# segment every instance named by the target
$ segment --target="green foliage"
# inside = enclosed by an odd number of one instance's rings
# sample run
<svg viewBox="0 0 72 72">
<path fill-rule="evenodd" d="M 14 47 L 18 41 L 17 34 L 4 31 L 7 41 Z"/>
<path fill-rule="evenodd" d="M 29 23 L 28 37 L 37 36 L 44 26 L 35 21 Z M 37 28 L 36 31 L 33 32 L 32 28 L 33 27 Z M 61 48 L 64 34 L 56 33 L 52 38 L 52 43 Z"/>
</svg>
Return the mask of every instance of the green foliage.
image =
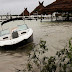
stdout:
<svg viewBox="0 0 72 72">
<path fill-rule="evenodd" d="M 69 41 L 69 48 L 67 49 L 65 48 L 59 51 L 58 50 L 55 57 L 51 57 L 49 58 L 47 63 L 43 68 L 41 72 L 71 72 L 72 70 L 72 44 L 71 43 L 72 37 Z M 59 70 L 58 71 L 58 69 L 59 69 Z"/>
<path fill-rule="evenodd" d="M 50 57 L 48 60 L 48 62 L 43 68 L 41 72 L 51 72 L 56 70 L 55 59 L 55 57 Z"/>
<path fill-rule="evenodd" d="M 69 45 L 67 49 L 67 45 L 66 48 L 63 49 L 59 51 L 57 51 L 56 56 L 52 56 L 49 58 L 45 56 L 41 58 L 39 57 L 42 56 L 48 51 L 48 50 L 46 46 L 46 41 L 40 40 L 40 44 L 39 42 L 40 48 L 36 49 L 34 49 L 32 54 L 30 53 L 28 57 L 29 57 L 27 67 L 28 71 L 34 72 L 33 71 L 33 66 L 35 63 L 35 67 L 36 65 L 39 70 L 39 72 L 72 72 L 72 42 L 71 44 L 72 37 L 69 41 Z M 19 71 L 18 70 L 18 72 L 19 72 Z"/>
<path fill-rule="evenodd" d="M 40 47 L 41 48 L 45 49 L 46 47 L 46 41 L 44 41 L 40 40 L 40 45 L 39 43 Z"/>
<path fill-rule="evenodd" d="M 69 48 L 71 48 L 71 38 L 69 41 Z"/>
<path fill-rule="evenodd" d="M 32 66 L 29 62 L 27 65 L 28 72 L 29 71 L 31 71 L 33 67 Z"/>
<path fill-rule="evenodd" d="M 48 50 L 46 46 L 46 41 L 40 40 L 39 46 L 41 47 L 38 49 L 34 49 L 32 54 L 30 56 L 29 54 L 29 59 L 30 61 L 34 61 L 32 62 L 37 66 L 40 71 L 41 72 L 41 68 L 42 70 L 41 65 L 46 65 L 48 63 L 44 62 L 49 58 L 47 57 L 44 56 L 44 57 L 40 59 L 40 56 L 46 53 Z M 30 60 L 30 59 L 31 59 L 32 60 Z"/>
</svg>

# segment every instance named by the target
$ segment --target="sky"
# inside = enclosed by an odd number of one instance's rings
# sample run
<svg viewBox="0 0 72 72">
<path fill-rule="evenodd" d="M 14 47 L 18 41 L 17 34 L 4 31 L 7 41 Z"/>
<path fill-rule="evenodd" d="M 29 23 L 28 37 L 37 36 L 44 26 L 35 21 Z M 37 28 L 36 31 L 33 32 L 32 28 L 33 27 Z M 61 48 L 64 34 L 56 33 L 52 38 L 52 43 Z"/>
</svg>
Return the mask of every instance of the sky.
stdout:
<svg viewBox="0 0 72 72">
<path fill-rule="evenodd" d="M 27 8 L 29 12 L 33 11 L 35 9 L 33 8 L 37 8 L 35 7 L 39 5 L 39 1 L 41 2 L 44 1 L 44 6 L 48 5 L 55 1 L 55 0 L 0 0 L 0 15 L 4 15 L 8 13 L 9 14 L 21 14 L 23 12 L 24 8 Z"/>
</svg>

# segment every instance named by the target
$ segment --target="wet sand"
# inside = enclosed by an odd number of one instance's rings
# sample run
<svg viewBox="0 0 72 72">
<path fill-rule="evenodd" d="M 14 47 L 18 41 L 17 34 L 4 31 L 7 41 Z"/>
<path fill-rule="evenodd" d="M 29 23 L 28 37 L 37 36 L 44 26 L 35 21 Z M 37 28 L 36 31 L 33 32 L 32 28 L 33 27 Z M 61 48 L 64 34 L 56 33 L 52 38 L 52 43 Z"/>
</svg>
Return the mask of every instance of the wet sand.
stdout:
<svg viewBox="0 0 72 72">
<path fill-rule="evenodd" d="M 34 42 L 32 42 L 36 45 L 39 43 L 40 39 L 45 40 L 47 42 L 46 45 L 48 49 L 48 53 L 45 54 L 48 55 L 50 58 L 50 56 L 54 56 L 56 52 L 56 51 L 60 50 L 64 48 L 68 42 L 68 41 L 72 36 L 72 22 L 41 22 L 38 20 L 39 21 L 32 20 L 34 21 L 25 21 L 24 23 L 26 24 L 33 29 L 34 33 L 33 34 Z M 28 56 L 27 55 L 28 49 L 26 49 L 32 45 L 27 44 L 29 45 L 26 46 L 22 49 L 14 50 L 12 51 L 0 50 L 0 72 L 15 72 L 16 69 L 20 69 L 24 68 L 24 64 L 25 66 L 27 61 Z M 17 26 L 18 22 L 17 24 L 13 24 L 10 25 L 10 23 L 7 27 L 7 25 L 3 26 L 3 28 L 7 28 L 6 27 L 8 28 L 8 26 L 11 27 L 11 26 L 12 25 L 12 27 Z M 36 47 L 37 49 L 37 46 Z"/>
</svg>

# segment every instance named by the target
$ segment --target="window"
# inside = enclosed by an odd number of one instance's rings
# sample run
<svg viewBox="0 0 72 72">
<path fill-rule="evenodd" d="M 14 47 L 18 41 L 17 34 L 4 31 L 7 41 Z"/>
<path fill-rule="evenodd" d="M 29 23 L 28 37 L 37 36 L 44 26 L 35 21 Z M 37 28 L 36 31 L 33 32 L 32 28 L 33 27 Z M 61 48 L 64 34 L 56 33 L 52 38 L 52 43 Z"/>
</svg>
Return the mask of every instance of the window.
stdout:
<svg viewBox="0 0 72 72">
<path fill-rule="evenodd" d="M 2 30 L 0 33 L 0 36 L 6 35 L 10 33 L 9 30 L 10 29 L 4 29 L 6 30 Z"/>
<path fill-rule="evenodd" d="M 28 29 L 27 25 L 25 24 L 21 25 L 19 25 L 17 31 L 20 31 Z"/>
</svg>

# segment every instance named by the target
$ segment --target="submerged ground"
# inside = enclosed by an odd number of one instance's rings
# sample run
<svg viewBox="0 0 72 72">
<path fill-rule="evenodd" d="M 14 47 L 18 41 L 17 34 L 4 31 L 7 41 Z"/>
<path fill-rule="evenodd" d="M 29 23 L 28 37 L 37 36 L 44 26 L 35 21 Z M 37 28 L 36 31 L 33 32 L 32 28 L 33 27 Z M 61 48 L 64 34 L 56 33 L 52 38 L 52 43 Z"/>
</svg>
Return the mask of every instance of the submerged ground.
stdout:
<svg viewBox="0 0 72 72">
<path fill-rule="evenodd" d="M 34 21 L 24 21 L 23 23 L 27 24 L 30 28 L 32 28 L 34 32 L 33 33 L 33 39 L 34 39 L 33 43 L 32 43 L 30 44 L 25 45 L 24 47 L 20 49 L 20 48 L 16 50 L 7 51 L 5 50 L 0 50 L 0 71 L 3 72 L 15 72 L 15 69 L 20 69 L 24 67 L 23 63 L 24 64 L 25 64 L 27 60 L 27 52 L 28 52 L 30 47 L 34 48 L 33 44 L 34 42 L 35 45 L 39 44 L 39 42 L 41 39 L 46 41 L 47 42 L 46 44 L 48 48 L 48 53 L 45 54 L 49 56 L 54 56 L 56 52 L 57 51 L 63 49 L 66 45 L 68 41 L 72 36 L 72 22 L 49 22 L 45 21 L 41 22 L 38 20 L 39 21 L 32 20 Z M 14 24 L 12 23 L 7 24 L 9 25 L 5 24 L 7 25 L 3 25 L 3 28 L 9 28 L 9 26 L 11 30 L 12 27 L 16 27 L 18 24 L 19 23 Z M 37 47 L 38 46 L 34 47 L 37 48 Z"/>
</svg>

